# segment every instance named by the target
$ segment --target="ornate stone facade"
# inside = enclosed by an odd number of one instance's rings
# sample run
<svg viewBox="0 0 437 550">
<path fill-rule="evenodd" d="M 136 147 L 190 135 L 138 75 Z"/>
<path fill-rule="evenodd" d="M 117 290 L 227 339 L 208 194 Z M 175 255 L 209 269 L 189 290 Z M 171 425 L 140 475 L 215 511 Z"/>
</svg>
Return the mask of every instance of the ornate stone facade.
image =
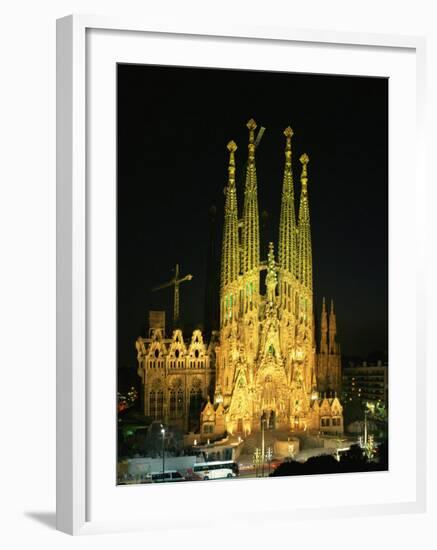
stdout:
<svg viewBox="0 0 437 550">
<path fill-rule="evenodd" d="M 200 415 L 200 428 L 203 439 L 226 433 L 246 435 L 260 429 L 262 417 L 269 427 L 295 431 L 303 430 L 341 433 L 343 429 L 342 405 L 336 395 L 340 390 L 341 373 L 340 349 L 336 339 L 336 321 L 332 304 L 328 325 L 325 303 L 322 310 L 320 354 L 316 352 L 315 327 L 313 308 L 312 254 L 308 182 L 308 157 L 305 153 L 299 158 L 302 166 L 299 212 L 296 221 L 291 142 L 293 132 L 289 126 L 285 131 L 285 160 L 278 241 L 278 257 L 276 261 L 274 244 L 270 242 L 267 262 L 260 259 L 259 213 L 255 151 L 255 120 L 248 122 L 249 139 L 242 219 L 238 216 L 235 155 L 238 146 L 232 141 L 228 144 L 229 160 L 222 245 L 220 297 L 220 326 L 218 341 L 204 345 L 200 331 L 195 331 L 188 347 L 184 344 L 181 331 L 174 331 L 171 339 L 166 340 L 161 330 L 154 331 L 150 338 L 137 340 L 139 373 L 143 378 L 146 415 L 188 428 L 194 424 L 196 407 L 201 399 L 206 403 Z"/>
<path fill-rule="evenodd" d="M 214 384 L 214 355 L 213 344 L 208 345 L 204 343 L 202 334 L 200 330 L 195 330 L 189 343 L 185 343 L 181 330 L 174 330 L 171 338 L 165 338 L 163 329 L 152 327 L 148 338 L 138 338 L 136 342 L 138 364 L 138 373 L 141 377 L 143 385 L 144 413 L 153 420 L 158 420 L 168 425 L 177 426 L 184 430 L 195 429 L 199 423 L 199 412 L 213 390 Z"/>
</svg>

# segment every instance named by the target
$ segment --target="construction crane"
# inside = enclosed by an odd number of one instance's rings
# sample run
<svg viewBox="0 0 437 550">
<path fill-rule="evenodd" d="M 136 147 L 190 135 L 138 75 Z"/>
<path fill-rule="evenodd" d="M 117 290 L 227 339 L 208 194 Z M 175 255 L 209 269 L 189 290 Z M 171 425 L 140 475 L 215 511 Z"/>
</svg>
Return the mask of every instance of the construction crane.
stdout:
<svg viewBox="0 0 437 550">
<path fill-rule="evenodd" d="M 161 285 L 152 288 L 152 291 L 156 291 L 170 287 L 174 285 L 174 300 L 173 323 L 175 327 L 179 320 L 179 286 L 182 282 L 189 281 L 193 279 L 193 275 L 188 274 L 183 277 L 179 277 L 179 264 L 176 264 L 175 271 L 175 276 L 169 281 Z"/>
<path fill-rule="evenodd" d="M 260 129 L 255 140 L 255 147 L 259 147 L 258 146 L 262 138 L 266 128 L 264 127 L 260 127 Z"/>
</svg>

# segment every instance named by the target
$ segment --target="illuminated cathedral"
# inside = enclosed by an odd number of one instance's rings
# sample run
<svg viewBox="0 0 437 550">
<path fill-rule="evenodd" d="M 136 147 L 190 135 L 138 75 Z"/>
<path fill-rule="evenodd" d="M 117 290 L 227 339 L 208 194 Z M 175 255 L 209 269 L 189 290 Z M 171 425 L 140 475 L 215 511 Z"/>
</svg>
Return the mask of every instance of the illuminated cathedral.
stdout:
<svg viewBox="0 0 437 550">
<path fill-rule="evenodd" d="M 317 347 L 313 303 L 313 280 L 310 214 L 308 188 L 308 155 L 301 155 L 301 188 L 298 212 L 296 217 L 291 143 L 293 132 L 289 126 L 285 131 L 285 157 L 278 239 L 277 245 L 270 241 L 267 260 L 260 259 L 260 232 L 256 162 L 255 120 L 251 119 L 247 125 L 249 131 L 248 154 L 242 213 L 240 218 L 237 200 L 235 155 L 238 147 L 233 140 L 228 143 L 229 159 L 221 256 L 220 291 L 220 329 L 209 343 L 204 343 L 201 331 L 194 331 L 189 343 L 185 344 L 181 330 L 174 330 L 171 338 L 165 338 L 164 327 L 151 327 L 149 338 L 138 338 L 136 344 L 144 392 L 144 413 L 154 419 L 189 429 L 194 415 L 200 412 L 199 428 L 202 437 L 217 437 L 226 433 L 245 436 L 260 429 L 261 417 L 271 429 L 341 433 L 343 429 L 342 406 L 337 396 L 341 382 L 341 356 L 336 331 L 336 319 L 332 300 L 328 316 L 324 298 L 320 326 L 320 341 Z"/>
</svg>

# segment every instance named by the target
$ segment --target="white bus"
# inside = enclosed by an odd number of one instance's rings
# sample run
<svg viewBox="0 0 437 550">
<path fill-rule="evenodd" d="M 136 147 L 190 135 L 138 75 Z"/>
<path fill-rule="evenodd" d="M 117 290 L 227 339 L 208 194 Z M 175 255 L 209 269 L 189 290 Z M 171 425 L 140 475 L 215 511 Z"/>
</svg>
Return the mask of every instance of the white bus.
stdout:
<svg viewBox="0 0 437 550">
<path fill-rule="evenodd" d="M 203 480 L 215 479 L 230 478 L 235 478 L 238 472 L 238 467 L 236 463 L 232 461 L 211 461 L 213 462 L 196 463 L 193 467 L 193 474 Z"/>
</svg>

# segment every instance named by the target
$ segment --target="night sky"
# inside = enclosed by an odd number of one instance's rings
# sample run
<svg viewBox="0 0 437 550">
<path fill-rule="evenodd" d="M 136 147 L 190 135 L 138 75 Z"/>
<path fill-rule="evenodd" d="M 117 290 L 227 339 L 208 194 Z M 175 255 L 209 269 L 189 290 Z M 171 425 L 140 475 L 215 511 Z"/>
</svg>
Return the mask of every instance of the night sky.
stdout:
<svg viewBox="0 0 437 550">
<path fill-rule="evenodd" d="M 181 321 L 188 330 L 204 323 L 204 305 L 211 205 L 215 205 L 220 248 L 228 157 L 226 145 L 231 138 L 237 142 L 237 184 L 241 211 L 248 136 L 246 122 L 253 117 L 266 130 L 256 153 L 260 215 L 264 251 L 269 240 L 273 240 L 277 251 L 285 139 L 282 132 L 289 124 L 293 129 L 292 147 L 297 215 L 300 190 L 300 155 L 305 151 L 309 156 L 309 193 L 312 230 L 314 294 L 317 319 L 320 315 L 322 296 L 335 300 L 338 336 L 343 356 L 358 356 L 364 359 L 375 350 L 388 350 L 388 79 L 374 78 L 126 65 L 118 65 L 118 366 L 136 367 L 135 339 L 146 334 L 149 309 L 166 309 L 167 332 L 171 327 L 173 296 L 172 288 L 151 293 L 152 287 L 171 279 L 175 263 L 181 263 L 181 274 L 193 273 L 193 281 L 181 284 Z"/>
</svg>

